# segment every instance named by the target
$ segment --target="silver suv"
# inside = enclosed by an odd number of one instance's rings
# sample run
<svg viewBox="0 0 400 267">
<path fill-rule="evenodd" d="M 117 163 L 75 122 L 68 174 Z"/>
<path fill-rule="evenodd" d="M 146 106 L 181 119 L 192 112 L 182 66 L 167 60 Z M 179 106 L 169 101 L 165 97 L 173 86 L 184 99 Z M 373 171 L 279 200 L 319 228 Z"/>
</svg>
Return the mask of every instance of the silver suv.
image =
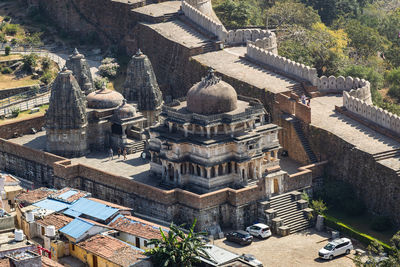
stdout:
<svg viewBox="0 0 400 267">
<path fill-rule="evenodd" d="M 339 238 L 341 239 L 336 239 L 330 242 L 323 248 L 319 250 L 319 257 L 326 259 L 332 260 L 335 257 L 344 254 L 349 254 L 353 248 L 353 246 L 351 240 L 347 238 Z"/>
</svg>

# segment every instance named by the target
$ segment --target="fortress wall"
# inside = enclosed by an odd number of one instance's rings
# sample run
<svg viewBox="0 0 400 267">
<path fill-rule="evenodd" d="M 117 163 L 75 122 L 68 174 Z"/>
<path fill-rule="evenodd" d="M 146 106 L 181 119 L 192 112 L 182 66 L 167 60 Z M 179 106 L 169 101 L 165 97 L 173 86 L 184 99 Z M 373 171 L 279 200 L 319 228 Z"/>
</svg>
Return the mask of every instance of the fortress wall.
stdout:
<svg viewBox="0 0 400 267">
<path fill-rule="evenodd" d="M 30 134 L 33 127 L 36 130 L 41 130 L 45 123 L 44 115 L 34 115 L 31 117 L 27 118 L 13 122 L 5 122 L 1 125 L 0 130 L 0 138 L 7 139 L 13 138 L 15 134 L 18 135 Z"/>
<path fill-rule="evenodd" d="M 128 3 L 128 1 L 98 0 L 39 0 L 39 8 L 64 31 L 70 34 L 74 34 L 79 37 L 91 36 L 100 38 L 100 40 L 106 44 L 119 44 L 128 31 L 133 28 L 136 23 L 132 18 L 132 14 L 131 9 L 145 5 L 145 1 L 140 1 L 133 3 Z"/>
<path fill-rule="evenodd" d="M 400 204 L 399 199 L 400 186 L 399 177 L 394 170 L 383 165 L 376 161 L 371 154 L 362 151 L 353 145 L 345 141 L 332 133 L 312 125 L 304 126 L 309 143 L 312 149 L 318 158 L 322 160 L 328 160 L 330 163 L 325 165 L 325 172 L 324 176 L 349 183 L 354 187 L 357 195 L 366 205 L 371 212 L 381 215 L 386 215 L 392 218 L 399 227 L 400 223 Z"/>
<path fill-rule="evenodd" d="M 277 106 L 275 107 L 279 109 L 279 110 L 289 114 L 291 114 L 295 116 L 302 121 L 307 123 L 311 123 L 311 108 L 308 106 L 300 102 L 298 102 L 298 99 L 282 94 L 277 94 L 276 97 L 276 102 Z"/>
<path fill-rule="evenodd" d="M 227 32 L 224 40 L 221 40 L 231 45 L 236 45 L 245 44 L 248 42 L 250 42 L 261 48 L 268 49 L 273 53 L 277 54 L 277 49 L 276 34 L 268 30 L 254 29 L 238 29 L 236 30 L 230 30 Z"/>
<path fill-rule="evenodd" d="M 349 111 L 358 115 L 364 119 L 368 121 L 372 122 L 380 126 L 390 130 L 400 135 L 400 117 L 387 111 L 383 109 L 368 103 L 356 97 L 351 95 L 351 93 L 345 92 L 343 94 L 343 106 Z"/>
<path fill-rule="evenodd" d="M 248 43 L 246 57 L 276 69 L 279 71 L 284 72 L 296 78 L 310 82 L 312 85 L 316 86 L 318 79 L 317 74 L 317 70 L 291 60 L 268 51 L 253 44 Z"/>
<path fill-rule="evenodd" d="M 225 27 L 220 23 L 214 20 L 202 13 L 198 10 L 183 0 L 182 3 L 181 7 L 184 14 L 192 21 L 203 28 L 204 29 L 218 37 L 219 40 L 225 40 L 226 38 L 227 33 Z"/>
</svg>

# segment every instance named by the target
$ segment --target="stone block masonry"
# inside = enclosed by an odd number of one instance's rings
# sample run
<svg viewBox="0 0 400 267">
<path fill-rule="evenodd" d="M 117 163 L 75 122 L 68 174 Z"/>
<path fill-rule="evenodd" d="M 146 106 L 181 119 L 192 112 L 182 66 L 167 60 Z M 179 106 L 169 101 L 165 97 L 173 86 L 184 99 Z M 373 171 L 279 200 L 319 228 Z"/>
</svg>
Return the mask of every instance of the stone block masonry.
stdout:
<svg viewBox="0 0 400 267">
<path fill-rule="evenodd" d="M 13 137 L 32 133 L 32 129 L 35 129 L 36 131 L 41 130 L 45 123 L 44 115 L 32 115 L 31 117 L 19 120 L 18 121 L 4 122 L 3 123 L 0 128 L 0 138 L 7 139 L 13 138 Z"/>
<path fill-rule="evenodd" d="M 343 92 L 343 105 L 347 110 L 360 116 L 368 121 L 372 122 L 387 129 L 388 129 L 397 134 L 400 135 L 400 117 L 387 111 L 383 109 L 368 103 L 358 98 L 351 95 L 347 92 Z"/>
</svg>

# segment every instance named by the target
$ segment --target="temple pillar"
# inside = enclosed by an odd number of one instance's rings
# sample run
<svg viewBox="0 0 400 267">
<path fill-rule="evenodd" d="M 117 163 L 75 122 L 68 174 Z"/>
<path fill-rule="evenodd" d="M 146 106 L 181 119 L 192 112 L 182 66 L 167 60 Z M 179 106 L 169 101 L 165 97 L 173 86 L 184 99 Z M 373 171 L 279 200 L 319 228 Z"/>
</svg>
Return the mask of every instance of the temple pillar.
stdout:
<svg viewBox="0 0 400 267">
<path fill-rule="evenodd" d="M 199 125 L 200 128 L 201 136 L 204 136 L 204 127 L 200 126 Z"/>
<path fill-rule="evenodd" d="M 230 136 L 233 137 L 234 135 L 234 133 L 235 125 L 232 125 L 231 123 L 230 128 Z"/>
<path fill-rule="evenodd" d="M 169 130 L 170 134 L 172 131 L 173 123 L 172 122 L 168 122 Z"/>
<path fill-rule="evenodd" d="M 149 151 L 151 158 L 151 160 L 149 161 L 153 162 L 153 156 L 154 152 L 150 151 Z"/>
<path fill-rule="evenodd" d="M 205 168 L 206 170 L 206 178 L 211 178 L 211 167 L 207 167 Z"/>
<path fill-rule="evenodd" d="M 188 137 L 188 125 L 186 124 L 183 125 L 184 132 L 184 136 L 187 137 Z"/>
<path fill-rule="evenodd" d="M 211 132 L 210 126 L 205 126 L 207 135 L 207 139 L 208 138 L 212 137 L 210 135 L 210 130 Z"/>
<path fill-rule="evenodd" d="M 267 153 L 266 151 L 268 163 L 269 162 L 271 161 L 271 153 L 269 150 Z"/>
<path fill-rule="evenodd" d="M 228 126 L 225 124 L 223 124 L 224 130 L 224 134 L 228 134 Z"/>
<path fill-rule="evenodd" d="M 121 139 L 122 137 L 122 143 L 125 144 L 127 143 L 126 128 L 128 126 L 124 125 L 121 125 L 122 129 L 122 134 Z"/>
<path fill-rule="evenodd" d="M 259 120 L 260 118 L 260 123 L 262 126 L 265 122 L 265 120 L 264 115 L 260 115 Z"/>
<path fill-rule="evenodd" d="M 226 170 L 227 164 L 228 163 L 223 163 L 222 165 L 223 171 L 223 175 L 227 174 L 227 168 Z"/>
<path fill-rule="evenodd" d="M 198 176 L 204 177 L 204 173 L 205 171 L 203 166 L 200 166 L 200 175 Z"/>
<path fill-rule="evenodd" d="M 214 135 L 216 136 L 218 133 L 218 125 L 216 126 L 214 126 Z"/>
</svg>

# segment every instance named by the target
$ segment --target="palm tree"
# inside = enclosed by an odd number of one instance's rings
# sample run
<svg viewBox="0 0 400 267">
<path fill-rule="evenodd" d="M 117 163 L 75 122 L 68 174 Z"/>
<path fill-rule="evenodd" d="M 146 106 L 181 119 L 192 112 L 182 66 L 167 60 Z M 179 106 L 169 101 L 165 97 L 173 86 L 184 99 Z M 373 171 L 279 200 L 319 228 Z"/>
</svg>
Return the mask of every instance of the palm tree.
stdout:
<svg viewBox="0 0 400 267">
<path fill-rule="evenodd" d="M 161 239 L 151 239 L 147 244 L 155 247 L 145 252 L 145 255 L 150 256 L 151 260 L 155 266 L 162 266 L 166 267 L 171 266 L 192 266 L 193 263 L 200 261 L 198 256 L 208 255 L 205 250 L 209 247 L 203 242 L 201 237 L 205 235 L 205 233 L 195 233 L 194 228 L 197 220 L 195 220 L 188 233 L 186 235 L 182 229 L 183 225 L 179 226 L 172 224 L 170 225 L 170 229 L 166 234 L 160 227 Z"/>
</svg>

